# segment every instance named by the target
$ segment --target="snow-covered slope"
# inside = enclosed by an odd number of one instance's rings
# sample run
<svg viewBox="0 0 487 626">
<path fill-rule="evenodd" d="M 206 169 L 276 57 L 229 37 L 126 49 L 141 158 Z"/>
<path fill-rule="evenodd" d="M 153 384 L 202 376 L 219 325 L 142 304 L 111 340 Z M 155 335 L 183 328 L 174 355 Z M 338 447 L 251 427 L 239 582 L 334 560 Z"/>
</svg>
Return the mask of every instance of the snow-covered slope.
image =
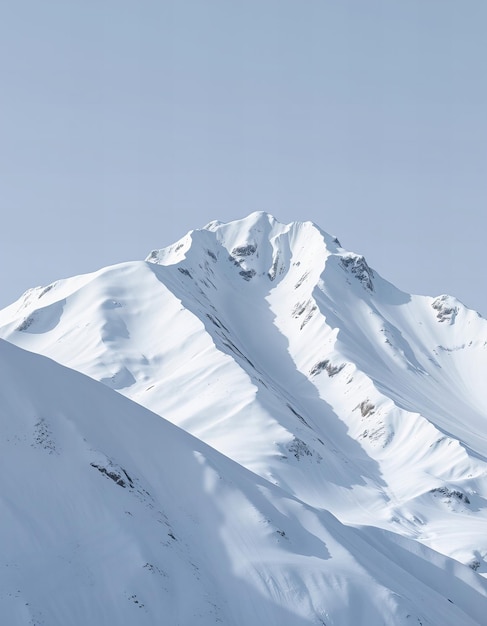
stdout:
<svg viewBox="0 0 487 626">
<path fill-rule="evenodd" d="M 487 609 L 487 582 L 473 571 L 410 540 L 373 528 L 348 528 L 327 511 L 308 506 L 154 414 L 95 381 L 46 359 L 0 341 L 0 397 L 2 492 L 2 523 L 0 537 L 0 612 L 3 623 L 11 625 L 103 625 L 208 624 L 298 626 L 308 624 L 479 624 Z"/>
<path fill-rule="evenodd" d="M 239 464 L 313 509 L 326 509 L 344 525 L 374 527 L 399 541 L 412 540 L 422 551 L 426 545 L 481 574 L 487 573 L 487 400 L 483 389 L 487 365 L 487 322 L 450 296 L 416 297 L 399 291 L 369 267 L 364 258 L 343 249 L 338 241 L 309 222 L 283 225 L 264 213 L 255 213 L 240 221 L 224 224 L 215 222 L 191 233 L 169 248 L 152 252 L 145 262 L 125 263 L 28 291 L 19 301 L 0 312 L 0 336 L 31 351 L 42 353 L 99 381 L 173 422 Z"/>
</svg>

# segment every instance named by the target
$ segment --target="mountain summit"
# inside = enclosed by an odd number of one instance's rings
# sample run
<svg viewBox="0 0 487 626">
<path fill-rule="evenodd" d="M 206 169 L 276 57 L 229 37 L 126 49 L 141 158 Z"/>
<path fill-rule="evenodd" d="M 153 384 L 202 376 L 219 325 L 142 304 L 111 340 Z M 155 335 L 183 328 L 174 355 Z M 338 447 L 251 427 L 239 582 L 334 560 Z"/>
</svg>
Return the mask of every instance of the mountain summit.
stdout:
<svg viewBox="0 0 487 626">
<path fill-rule="evenodd" d="M 159 624 L 163 610 L 172 616 L 168 623 L 282 624 L 480 624 L 487 608 L 487 399 L 484 390 L 487 367 L 487 322 L 451 296 L 424 297 L 406 294 L 382 278 L 363 257 L 343 249 L 339 241 L 310 222 L 282 224 L 264 212 L 230 223 L 212 222 L 165 249 L 151 251 L 145 261 L 125 263 L 30 290 L 0 314 L 0 336 L 16 346 L 51 358 L 57 365 L 2 342 L 4 380 L 23 378 L 18 404 L 5 382 L 3 403 L 19 423 L 19 441 L 28 442 L 25 411 L 31 411 L 32 428 L 45 443 L 54 432 L 68 451 L 72 437 L 63 419 L 83 438 L 82 413 L 71 408 L 92 400 L 89 441 L 105 441 L 83 452 L 74 466 L 64 454 L 35 455 L 24 442 L 11 449 L 32 473 L 50 463 L 51 471 L 67 472 L 89 508 L 91 484 L 80 469 L 87 462 L 89 480 L 113 478 L 102 487 L 123 490 L 111 473 L 136 493 L 148 475 L 159 507 L 171 492 L 171 533 L 184 541 L 184 549 L 163 569 L 164 555 L 153 566 L 165 571 L 172 596 L 148 592 L 142 624 Z M 106 507 L 113 533 L 122 533 L 140 554 L 149 554 L 158 540 L 155 529 L 141 549 L 144 529 L 153 523 L 143 516 L 128 531 L 116 496 Z M 106 622 L 94 612 L 61 623 L 135 623 L 107 603 Z M 115 606 L 130 585 L 108 575 L 96 583 Z M 56 511 L 77 540 L 80 530 L 74 523 L 68 503 L 56 502 Z M 165 456 L 175 440 L 184 447 L 176 461 L 155 460 L 157 446 Z M 187 586 L 194 599 L 183 619 L 177 597 Z M 35 380 L 49 374 L 40 418 Z M 139 581 L 129 557 L 120 556 L 116 568 Z M 87 585 L 98 558 L 95 551 L 78 579 Z M 188 574 L 192 557 L 203 569 L 198 583 Z M 55 597 L 39 605 L 47 616 L 56 609 Z M 22 507 L 15 509 L 17 522 L 31 505 L 19 494 Z M 116 432 L 118 411 L 130 416 L 121 432 Z M 199 552 L 195 544 L 208 533 L 208 551 Z M 198 479 L 191 458 L 206 459 Z M 205 518 L 197 533 L 188 521 L 201 515 Z M 20 366 L 11 374 L 10 360 L 25 364 L 25 377 Z M 211 584 L 213 613 L 204 603 Z M 63 381 L 72 378 L 71 405 Z M 228 582 L 229 575 L 246 584 L 245 590 Z M 208 571 L 222 568 L 210 584 Z M 53 564 L 47 541 L 45 563 Z M 65 547 L 60 548 L 59 559 L 67 559 Z M 220 557 L 213 563 L 209 547 Z M 185 471 L 195 477 L 184 483 Z"/>
</svg>

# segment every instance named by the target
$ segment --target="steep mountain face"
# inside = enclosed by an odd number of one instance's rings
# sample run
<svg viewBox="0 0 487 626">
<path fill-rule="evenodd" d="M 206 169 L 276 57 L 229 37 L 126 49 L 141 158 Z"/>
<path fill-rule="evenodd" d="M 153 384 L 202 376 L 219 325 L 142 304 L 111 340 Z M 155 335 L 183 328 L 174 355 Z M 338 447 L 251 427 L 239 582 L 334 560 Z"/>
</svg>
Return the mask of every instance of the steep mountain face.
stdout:
<svg viewBox="0 0 487 626">
<path fill-rule="evenodd" d="M 346 530 L 377 533 L 454 559 L 480 581 L 487 571 L 487 398 L 483 390 L 487 365 L 487 322 L 453 298 L 412 296 L 395 288 L 368 266 L 364 258 L 343 249 L 338 241 L 310 223 L 281 224 L 265 213 L 253 213 L 245 219 L 227 224 L 213 222 L 166 249 L 153 251 L 144 262 L 122 264 L 29 291 L 17 302 L 0 312 L 0 336 L 21 347 L 45 355 L 108 386 L 177 425 L 268 484 L 316 511 L 326 510 Z M 431 623 L 464 623 L 442 618 Z M 404 566 L 394 550 L 389 557 Z"/>
<path fill-rule="evenodd" d="M 0 611 L 2 623 L 14 625 L 98 625 L 213 624 L 291 626 L 313 624 L 479 624 L 487 607 L 487 585 L 484 579 L 459 563 L 390 532 L 346 526 L 324 509 L 310 507 L 156 415 L 101 384 L 38 355 L 30 354 L 0 340 L 1 403 L 2 528 L 0 535 Z"/>
</svg>

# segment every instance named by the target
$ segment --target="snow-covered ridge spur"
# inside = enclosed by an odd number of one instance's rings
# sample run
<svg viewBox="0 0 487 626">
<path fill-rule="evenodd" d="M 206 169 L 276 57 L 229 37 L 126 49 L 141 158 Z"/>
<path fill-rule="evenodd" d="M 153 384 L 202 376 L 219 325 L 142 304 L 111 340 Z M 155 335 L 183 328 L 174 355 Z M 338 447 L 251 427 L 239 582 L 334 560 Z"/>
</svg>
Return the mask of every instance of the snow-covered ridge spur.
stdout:
<svg viewBox="0 0 487 626">
<path fill-rule="evenodd" d="M 345 527 L 369 527 L 444 555 L 482 578 L 487 571 L 486 510 L 486 400 L 483 392 L 487 339 L 486 321 L 448 295 L 435 298 L 408 295 L 387 282 L 359 256 L 342 248 L 338 240 L 308 222 L 284 225 L 265 213 L 255 213 L 242 220 L 225 224 L 214 221 L 163 250 L 153 251 L 144 262 L 126 263 L 29 291 L 19 301 L 0 312 L 0 336 L 17 345 L 48 356 L 99 381 L 172 422 L 308 507 L 328 511 Z"/>
</svg>

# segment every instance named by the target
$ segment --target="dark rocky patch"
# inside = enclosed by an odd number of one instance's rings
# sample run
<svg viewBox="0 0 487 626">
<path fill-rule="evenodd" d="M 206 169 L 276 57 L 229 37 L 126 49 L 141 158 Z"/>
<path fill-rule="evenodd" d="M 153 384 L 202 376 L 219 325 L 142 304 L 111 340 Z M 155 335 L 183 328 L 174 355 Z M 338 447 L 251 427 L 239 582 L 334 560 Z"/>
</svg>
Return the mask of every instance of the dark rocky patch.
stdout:
<svg viewBox="0 0 487 626">
<path fill-rule="evenodd" d="M 370 291 L 374 291 L 373 280 L 374 274 L 372 270 L 368 265 L 364 257 L 357 255 L 349 255 L 342 257 L 340 262 L 343 268 L 354 276 L 364 287 Z"/>
<path fill-rule="evenodd" d="M 355 408 L 359 408 L 362 416 L 367 417 L 371 415 L 374 411 L 375 410 L 375 406 L 368 399 L 363 401 Z"/>
<path fill-rule="evenodd" d="M 256 273 L 255 270 L 251 269 L 249 270 L 241 270 L 239 273 L 245 280 L 250 281 Z"/>
<path fill-rule="evenodd" d="M 277 253 L 270 270 L 268 273 L 268 276 L 271 281 L 274 281 L 277 275 L 277 272 L 279 260 L 279 253 Z"/>
<path fill-rule="evenodd" d="M 89 464 L 95 468 L 101 473 L 105 475 L 112 480 L 118 485 L 124 488 L 127 486 L 126 481 L 122 478 L 121 474 L 118 473 L 112 469 L 108 469 L 93 462 Z M 129 478 L 127 473 L 123 470 L 122 470 L 127 478 L 131 486 L 133 486 L 132 482 Z"/>
<path fill-rule="evenodd" d="M 28 329 L 34 322 L 34 317 L 31 316 L 26 318 L 19 324 L 15 330 L 21 332 L 22 332 Z"/>
<path fill-rule="evenodd" d="M 438 493 L 448 498 L 455 498 L 466 503 L 466 504 L 470 504 L 470 501 L 467 495 L 458 490 L 451 490 L 446 487 L 433 488 L 435 489 L 430 490 L 430 493 Z"/>
<path fill-rule="evenodd" d="M 321 372 L 326 371 L 329 377 L 332 377 L 339 373 L 344 367 L 344 364 L 338 365 L 333 365 L 327 358 L 326 360 L 320 361 L 313 366 L 310 371 L 310 376 L 315 376 Z"/>
<path fill-rule="evenodd" d="M 288 449 L 295 457 L 298 461 L 305 456 L 312 457 L 312 452 L 306 443 L 298 438 L 294 438 L 292 442 L 289 444 Z"/>
<path fill-rule="evenodd" d="M 252 244 L 246 244 L 248 245 L 240 246 L 233 248 L 232 253 L 233 256 L 249 256 L 253 255 L 256 251 L 257 250 L 257 246 Z"/>
<path fill-rule="evenodd" d="M 309 272 L 305 272 L 299 279 L 295 285 L 294 288 L 295 289 L 299 288 L 309 275 Z M 298 264 L 299 263 L 295 264 L 298 265 Z"/>
<path fill-rule="evenodd" d="M 56 283 L 53 283 L 45 287 L 39 295 L 39 298 L 41 298 L 47 293 L 54 287 Z"/>
<path fill-rule="evenodd" d="M 309 301 L 303 303 L 301 302 L 297 302 L 292 311 L 292 318 L 296 318 L 302 315 L 305 311 L 310 301 L 308 300 Z"/>
<path fill-rule="evenodd" d="M 309 425 L 302 415 L 301 415 L 288 403 L 287 402 L 287 406 L 292 413 L 305 425 L 308 427 L 310 427 Z"/>
<path fill-rule="evenodd" d="M 452 304 L 449 300 L 448 296 L 440 296 L 434 300 L 432 304 L 432 308 L 438 312 L 436 316 L 440 323 L 447 322 L 453 324 L 458 313 L 458 307 Z"/>
<path fill-rule="evenodd" d="M 254 369 L 255 369 L 255 367 L 253 363 L 232 343 L 228 337 L 226 337 L 226 341 L 222 341 L 223 345 L 230 349 L 233 353 L 242 358 Z"/>
<path fill-rule="evenodd" d="M 44 449 L 50 454 L 56 453 L 56 447 L 52 433 L 50 429 L 45 420 L 41 418 L 34 426 L 34 442 L 32 446 Z"/>
</svg>

